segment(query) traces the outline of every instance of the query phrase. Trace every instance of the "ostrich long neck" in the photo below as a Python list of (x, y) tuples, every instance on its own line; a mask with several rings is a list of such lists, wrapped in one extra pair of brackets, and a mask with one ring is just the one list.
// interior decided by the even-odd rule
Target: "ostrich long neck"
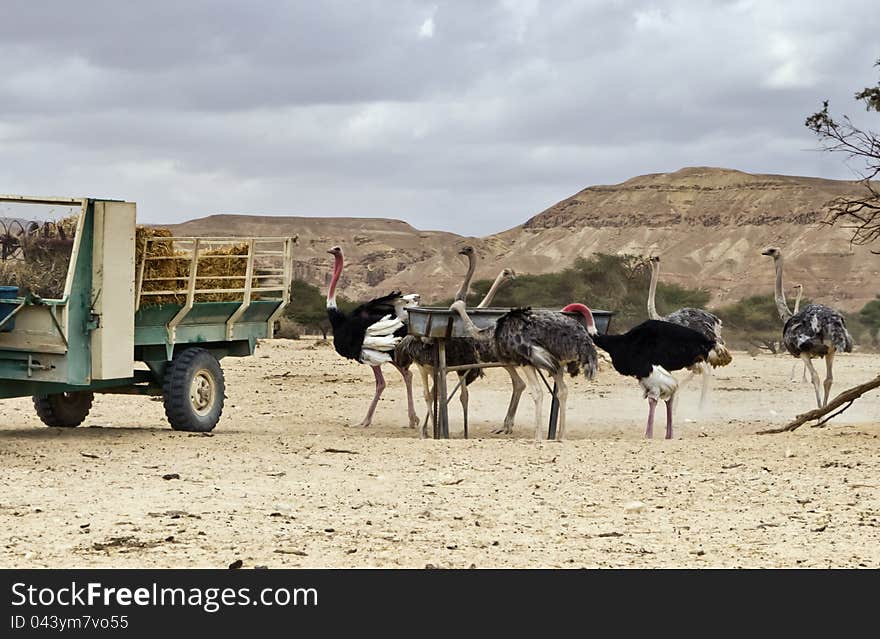
[(337, 309), (336, 294), (336, 287), (342, 272), (343, 266), (343, 258), (341, 254), (335, 255), (334, 269), (327, 295), (326, 306), (329, 309)]
[(498, 274), (491, 287), (477, 307), (478, 308), (485, 308), (489, 306), (493, 300), (505, 278), (505, 272), (503, 271)]
[(798, 290), (794, 307), (793, 312), (796, 315), (799, 311), (800, 304), (802, 297), (803, 293), (803, 289), (801, 286)]
[(647, 309), (649, 318), (655, 320), (660, 320), (661, 318), (656, 309), (655, 302), (656, 289), (659, 277), (659, 263), (651, 262), (651, 278), (647, 303)]
[(466, 301), (467, 296), (469, 289), (471, 280), (474, 274), (476, 266), (476, 257), (472, 252), (467, 255), (469, 264), (467, 272), (461, 286), (456, 294), (454, 299), (457, 301)]
[(480, 334), (480, 330), (473, 322), (466, 312), (466, 307), (462, 304), (453, 304), (451, 310), (455, 311), (460, 316), (467, 332), (472, 336), (477, 338)]
[(783, 258), (780, 256), (774, 258), (774, 263), (776, 271), (775, 290), (775, 303), (781, 320), (785, 322), (793, 315), (792, 311), (788, 308), (783, 289)]

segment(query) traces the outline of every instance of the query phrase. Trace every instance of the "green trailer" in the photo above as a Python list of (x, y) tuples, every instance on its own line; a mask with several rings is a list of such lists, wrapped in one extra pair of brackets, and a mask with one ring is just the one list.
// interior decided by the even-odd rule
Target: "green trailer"
[[(95, 199), (0, 196), (0, 202), (10, 206), (40, 205), (70, 210), (78, 215), (63, 294), (58, 299), (46, 299), (25, 291), (0, 301), (0, 399), (32, 395), (37, 414), (48, 427), (74, 427), (82, 423), (90, 410), (95, 393), (163, 396), (165, 413), (172, 429), (205, 432), (215, 428), (223, 409), (225, 382), (219, 362), (223, 357), (253, 355), (258, 339), (273, 337), (274, 324), (289, 301), (293, 237), (173, 237), (173, 256), (150, 250), (149, 242), (169, 242), (168, 238), (145, 237), (136, 263), (136, 205), (131, 202)], [(205, 259), (238, 260), (237, 276), (198, 273)], [(156, 260), (180, 260), (189, 266), (170, 277), (152, 277)]]

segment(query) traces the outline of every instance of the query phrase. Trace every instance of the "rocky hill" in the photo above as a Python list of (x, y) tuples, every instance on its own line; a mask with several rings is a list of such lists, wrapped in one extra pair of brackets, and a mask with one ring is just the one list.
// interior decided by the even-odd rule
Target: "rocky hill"
[(421, 292), (427, 300), (451, 296), (463, 273), (464, 263), (456, 253), (461, 244), (473, 243), (482, 257), (476, 277), (493, 277), (505, 265), (524, 273), (553, 272), (569, 266), (578, 257), (600, 252), (662, 255), (662, 280), (710, 290), (713, 305), (733, 301), (748, 295), (772, 291), (773, 277), (771, 260), (760, 255), (761, 248), (772, 243), (784, 248), (788, 283), (803, 282), (806, 296), (850, 310), (856, 310), (880, 292), (880, 258), (866, 248), (850, 246), (848, 230), (822, 225), (828, 201), (840, 195), (859, 193), (862, 187), (853, 182), (775, 175), (756, 175), (733, 170), (701, 167), (637, 177), (617, 185), (591, 186), (540, 213), (519, 226), (484, 238), (468, 238), (445, 232), (420, 231), (401, 221), (369, 218), (328, 218), (215, 215), (171, 227), (179, 235), (299, 235), (295, 267), (296, 275), (322, 287), (328, 278), (330, 259), (325, 250), (336, 243), (344, 247), (348, 263), (341, 289), (351, 298), (364, 298), (395, 289)]

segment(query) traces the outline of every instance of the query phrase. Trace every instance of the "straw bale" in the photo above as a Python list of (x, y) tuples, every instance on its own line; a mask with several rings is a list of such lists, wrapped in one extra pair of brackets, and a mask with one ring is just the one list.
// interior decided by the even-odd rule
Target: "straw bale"
[[(45, 298), (60, 298), (63, 294), (78, 217), (72, 216), (45, 225), (35, 234), (22, 237), (22, 258), (0, 261), (0, 285), (17, 285), (23, 292), (28, 291)], [(187, 252), (176, 250), (171, 230), (159, 227), (137, 226), (135, 240), (135, 268), (140, 269), (147, 238), (163, 238), (149, 243), (149, 257), (165, 257), (178, 259), (147, 260), (144, 264), (144, 280), (143, 286), (142, 291), (176, 290), (181, 293), (143, 296), (141, 304), (145, 306), (172, 303), (185, 304), (190, 262)], [(217, 277), (198, 280), (198, 288), (206, 289), (227, 288), (243, 288), (247, 263), (246, 258), (220, 257), (247, 254), (248, 243), (239, 243), (201, 252), (197, 275)], [(218, 301), (236, 301), (242, 299), (244, 293), (210, 293), (197, 295), (195, 302)], [(252, 285), (258, 286), (256, 278)]]

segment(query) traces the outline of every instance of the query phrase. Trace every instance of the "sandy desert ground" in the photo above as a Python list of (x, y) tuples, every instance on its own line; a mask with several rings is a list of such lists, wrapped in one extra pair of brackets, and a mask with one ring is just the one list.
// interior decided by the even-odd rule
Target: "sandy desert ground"
[[(406, 426), (405, 399), (401, 378), (392, 375), (372, 428), (355, 428), (373, 392), (370, 369), (339, 358), (330, 347), (307, 340), (265, 342), (253, 358), (224, 360), (228, 397), (223, 418), (212, 435), (175, 433), (165, 424), (161, 403), (138, 397), (100, 395), (86, 423), (78, 429), (48, 429), (36, 419), (29, 398), (0, 403), (0, 562), (2, 567), (224, 567), (240, 559), (245, 567), (665, 567), (880, 567), (880, 392), (864, 398), (826, 428), (760, 436), (755, 433), (814, 405), (810, 384), (790, 383), (791, 358), (737, 354), (732, 365), (718, 371), (712, 409), (702, 417), (697, 409), (698, 382), (683, 390), (676, 439), (642, 439), (646, 409), (636, 382), (605, 369), (593, 383), (580, 379), (571, 385), (567, 442), (533, 442), (532, 401), (524, 395), (514, 436), (493, 435), (507, 404), (509, 382), (504, 372), (492, 371), (471, 392), (471, 440), (461, 439), (460, 409), (452, 403), (452, 441), (421, 440)], [(835, 391), (875, 376), (880, 365), (880, 355), (853, 354), (837, 358)]]

